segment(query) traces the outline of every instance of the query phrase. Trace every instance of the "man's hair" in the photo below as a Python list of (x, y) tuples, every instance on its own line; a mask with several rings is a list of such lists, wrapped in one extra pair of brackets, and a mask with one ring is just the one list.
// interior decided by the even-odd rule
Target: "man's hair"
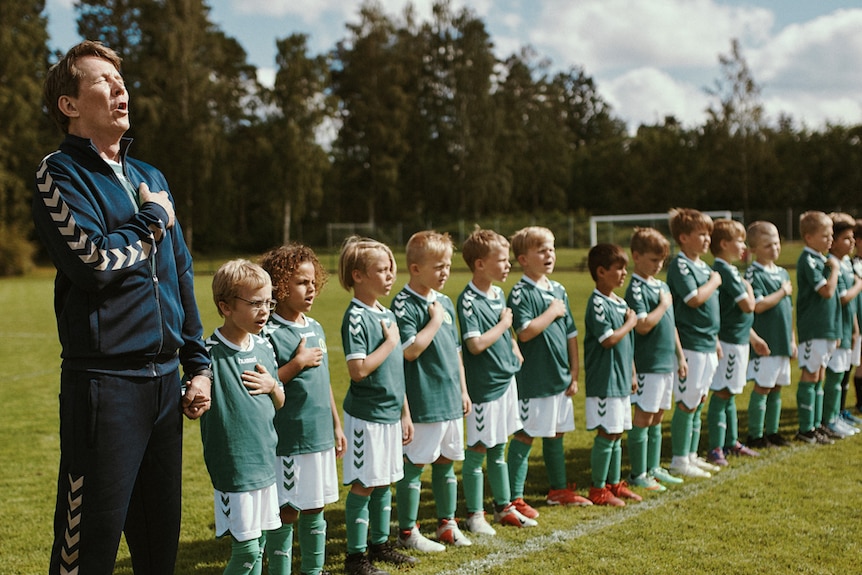
[(633, 253), (636, 252), (640, 254), (651, 253), (661, 255), (664, 259), (669, 255), (670, 245), (666, 237), (654, 228), (646, 228), (636, 227), (631, 238), (630, 249)]
[(247, 288), (255, 291), (271, 284), (271, 279), (267, 272), (260, 266), (244, 259), (237, 259), (223, 263), (213, 276), (212, 285), (213, 299), (220, 316), (223, 315), (219, 306), (219, 302), (228, 302), (237, 297), (241, 289)]
[(800, 233), (804, 238), (805, 236), (816, 232), (824, 228), (832, 225), (832, 221), (827, 214), (821, 211), (813, 211), (807, 211), (800, 215), (800, 224), (799, 222)]
[(58, 102), (61, 96), (78, 97), (82, 74), (76, 63), (82, 58), (92, 56), (106, 60), (112, 64), (118, 72), (121, 71), (121, 57), (113, 50), (97, 41), (86, 40), (70, 48), (64, 57), (50, 68), (47, 74), (43, 90), (43, 96), (50, 116), (57, 125), (64, 133), (68, 133), (70, 118), (59, 109)]
[(511, 238), (512, 249), (516, 258), (521, 255), (526, 254), (529, 249), (537, 247), (548, 241), (554, 242), (555, 238), (550, 229), (539, 226), (529, 226), (517, 231)]
[(462, 255), (466, 263), (471, 271), (475, 271), (475, 262), (488, 256), (492, 250), (500, 248), (508, 251), (509, 243), (505, 237), (492, 230), (486, 229), (482, 229), (477, 226), (471, 234), (466, 239), (462, 247)]
[(347, 238), (342, 246), (339, 259), (339, 281), (344, 289), (350, 291), (354, 286), (353, 271), (366, 272), (373, 259), (382, 255), (388, 257), (394, 273), (396, 265), (394, 255), (388, 246), (374, 239), (360, 237), (355, 235)]
[(409, 267), (412, 264), (421, 264), (425, 258), (430, 257), (437, 258), (452, 254), (454, 250), (454, 245), (449, 233), (440, 233), (433, 230), (427, 230), (415, 233), (411, 236), (406, 245), (406, 262)]
[(675, 240), (679, 243), (679, 237), (684, 234), (689, 234), (701, 230), (705, 230), (711, 234), (713, 229), (713, 222), (710, 216), (694, 209), (686, 208), (672, 208), (669, 212), (669, 225), (671, 233)]
[(833, 212), (828, 215), (833, 224), (833, 234), (837, 239), (838, 235), (849, 229), (855, 229), (855, 219), (847, 213), (837, 212)]
[(614, 244), (601, 243), (592, 247), (588, 254), (588, 267), (593, 280), (596, 281), (598, 268), (610, 269), (615, 264), (620, 264), (624, 266), (628, 265), (628, 258), (625, 252), (621, 247)]
[(289, 295), (289, 283), (291, 278), (301, 264), (309, 262), (313, 265), (314, 272), (315, 290), (319, 294), (328, 280), (328, 275), (315, 253), (310, 247), (296, 243), (292, 243), (271, 249), (262, 256), (260, 262), (261, 267), (268, 273), (272, 280), (273, 286), (273, 297), (277, 300), (286, 299)]
[(773, 233), (778, 233), (777, 227), (772, 223), (767, 221), (759, 220), (748, 225), (747, 232), (748, 245), (753, 248), (759, 247), (764, 237)]
[(735, 241), (740, 239), (744, 241), (746, 238), (746, 229), (740, 222), (728, 219), (719, 219), (714, 221), (713, 230), (711, 234), (710, 250), (713, 255), (717, 255), (722, 252), (721, 241)]

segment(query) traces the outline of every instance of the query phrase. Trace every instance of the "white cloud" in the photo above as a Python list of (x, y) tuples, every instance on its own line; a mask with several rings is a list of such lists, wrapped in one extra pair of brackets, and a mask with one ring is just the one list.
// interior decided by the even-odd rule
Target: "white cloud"
[(648, 67), (633, 70), (606, 82), (599, 83), (599, 92), (612, 106), (615, 114), (623, 118), (631, 130), (642, 124), (661, 124), (666, 116), (673, 116), (684, 125), (691, 126), (702, 124), (705, 117), (704, 111), (708, 105), (708, 98), (701, 88), (678, 81), (662, 70)]

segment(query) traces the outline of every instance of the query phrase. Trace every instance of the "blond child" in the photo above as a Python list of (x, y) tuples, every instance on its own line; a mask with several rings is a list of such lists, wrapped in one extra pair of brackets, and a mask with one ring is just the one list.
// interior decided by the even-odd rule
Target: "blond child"
[(755, 381), (748, 407), (748, 446), (756, 449), (789, 444), (778, 432), (781, 412), (781, 388), (790, 385), (790, 359), (796, 356), (796, 340), (792, 322), (792, 285), (787, 271), (775, 264), (781, 249), (778, 230), (772, 223), (757, 220), (748, 226), (748, 243), (756, 259), (746, 271), (745, 278), (752, 287), (755, 302), (753, 330), (765, 340), (770, 354), (762, 356), (752, 346), (747, 371), (747, 379)]
[(573, 486), (567, 482), (563, 439), (565, 433), (575, 429), (572, 398), (578, 391), (579, 361), (577, 331), (571, 312), (567, 293), (563, 285), (547, 277), (554, 271), (556, 256), (553, 233), (547, 227), (531, 226), (520, 230), (512, 236), (512, 250), (524, 274), (511, 290), (507, 302), (513, 313), (513, 324), (524, 363), (516, 376), (522, 429), (515, 433), (514, 440), (510, 443), (507, 460), (513, 503), (521, 514), (530, 518), (538, 517), (538, 512), (523, 499), (529, 457), (535, 437), (541, 437), (545, 467), (550, 483), (546, 501), (547, 505), (591, 505), (589, 500), (576, 494)]
[[(342, 341), (351, 383), (343, 403), (345, 434), (349, 444), (343, 462), (343, 483), (350, 486), (345, 505), (347, 544), (345, 570), (348, 575), (379, 575), (386, 573), (372, 564), (381, 561), (399, 566), (415, 564), (416, 559), (396, 551), (388, 540), (391, 508), (391, 484), (403, 478), (403, 446), (412, 441), (414, 431), (405, 394), (404, 374), (399, 332), (394, 314), (380, 303), (379, 299), (388, 295), (395, 279), (396, 265), (392, 252), (386, 245), (374, 240), (352, 236), (345, 241), (339, 257), (339, 279), (342, 286), (355, 294), (344, 315), (342, 325)], [(370, 531), (370, 547), (365, 555)]]
[(633, 420), (627, 443), (631, 467), (630, 485), (654, 491), (666, 490), (665, 484), (680, 484), (682, 480), (661, 467), (662, 420), (665, 410), (672, 408), (672, 394), (675, 370), (681, 379), (686, 379), (687, 365), (675, 324), (671, 293), (667, 284), (656, 277), (669, 253), (669, 241), (654, 228), (636, 228), (632, 236), (630, 247), (634, 268), (625, 296), (626, 301), (637, 317), (634, 339), (634, 354), (637, 388), (630, 398), (635, 407)]
[(279, 383), (272, 375), (278, 372), (272, 347), (264, 337), (259, 336), (274, 305), (270, 277), (261, 267), (246, 260), (233, 260), (221, 265), (212, 280), (213, 300), (224, 322), (206, 341), (213, 368), (212, 408), (200, 417), (204, 459), (214, 487), (215, 529), (217, 538), (230, 533), (232, 540), (231, 558), (224, 571), (225, 575), (260, 573), (266, 534), (281, 527), (275, 471), (272, 464), (277, 442), (273, 419), (284, 403), (284, 394)]
[(508, 240), (491, 230), (476, 229), (463, 244), (462, 255), (472, 273), (472, 279), (459, 296), (457, 306), (462, 342), (468, 353), (463, 354), (467, 389), (474, 409), (466, 416), (467, 447), (462, 470), (462, 479), (468, 515), (466, 523), (467, 529), (477, 534), (494, 535), (496, 531), (485, 521), (483, 464), (487, 453), (489, 481), (494, 499), (494, 519), (498, 524), (529, 528), (538, 524), (535, 520), (522, 515), (512, 503), (505, 452), (509, 436), (522, 427), (518, 413), (515, 377), (523, 360), (511, 334), (512, 310), (507, 307), (502, 289), (492, 282), (505, 282), (510, 269)]
[[(446, 550), (442, 543), (458, 546), (469, 546), (472, 542), (461, 533), (456, 520), (457, 486), (453, 462), (464, 460), (463, 416), (472, 409), (465, 382), (454, 306), (449, 297), (440, 292), (449, 276), (454, 246), (449, 235), (430, 231), (415, 233), (406, 244), (406, 261), (411, 279), (393, 300), (392, 307), (397, 319), (402, 345), (407, 396), (414, 427), (414, 440), (404, 448), (404, 478), (396, 484), (396, 494), (399, 529), (399, 546), (429, 552)], [(428, 463), (432, 469), (432, 488), (438, 519), (436, 537), (439, 543), (428, 539), (420, 533), (417, 523), (421, 488), (421, 473)]]
[(671, 424), (672, 452), (671, 473), (681, 476), (707, 478), (718, 468), (697, 455), (701, 431), (701, 414), (710, 383), (717, 367), (719, 346), (717, 337), (720, 325), (719, 303), (717, 291), (722, 281), (721, 276), (700, 259), (709, 249), (713, 224), (712, 219), (698, 210), (686, 208), (674, 208), (669, 213), (670, 231), (681, 251), (668, 266), (667, 282), (673, 296), (676, 324), (688, 369), (686, 377), (675, 377), (674, 393), (676, 405)]
[(289, 575), (291, 568), (293, 530), (296, 523), (303, 575), (320, 575), (324, 568), (327, 524), (323, 514), (323, 507), (338, 500), (338, 484), (336, 459), (344, 456), (346, 441), (331, 388), (326, 340), (322, 325), (307, 315), (327, 280), (326, 272), (311, 248), (296, 243), (272, 249), (261, 257), (261, 265), (273, 280), (273, 294), (278, 303), (264, 331), (275, 351), (279, 378), (284, 383), (285, 405), (276, 415), (275, 424), (279, 439), (276, 451), (275, 470), (279, 478), (278, 489), (282, 527), (267, 536), (268, 569), (271, 575)]
[(596, 287), (586, 304), (584, 349), (586, 378), (586, 428), (597, 432), (591, 451), (591, 472), (592, 484), (589, 494), (590, 501), (595, 505), (625, 506), (623, 499), (641, 501), (642, 497), (632, 492), (621, 478), (622, 433), (632, 428), (630, 399), (636, 388), (634, 377), (634, 344), (633, 331), (638, 321), (635, 312), (613, 291), (624, 285), (628, 259), (623, 249), (613, 244), (597, 244), (588, 252), (588, 266)]

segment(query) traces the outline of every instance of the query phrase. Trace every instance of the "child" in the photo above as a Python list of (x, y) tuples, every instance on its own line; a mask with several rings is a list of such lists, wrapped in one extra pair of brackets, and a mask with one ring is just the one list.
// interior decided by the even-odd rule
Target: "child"
[(807, 211), (800, 216), (800, 231), (805, 244), (797, 263), (797, 279), (798, 299), (796, 320), (799, 343), (798, 361), (801, 372), (797, 391), (798, 429), (795, 439), (811, 444), (830, 444), (834, 442), (817, 427), (822, 418), (823, 398), (822, 382), (825, 369), (840, 337), (841, 319), (837, 290), (837, 285), (840, 274), (840, 262), (836, 257), (826, 255), (831, 247), (833, 239), (833, 222), (825, 213), (817, 211)]
[(266, 339), (259, 336), (274, 305), (270, 277), (261, 267), (245, 260), (233, 260), (222, 265), (214, 275), (212, 284), (213, 298), (224, 323), (205, 341), (213, 362), (212, 408), (201, 417), (201, 433), (204, 457), (214, 489), (215, 529), (217, 538), (230, 533), (232, 540), (231, 558), (224, 571), (225, 575), (260, 573), (266, 532), (280, 528), (276, 475), (271, 462), (278, 442), (272, 419), (285, 402), (281, 386), (271, 374), (277, 372), (273, 349)]
[(392, 308), (396, 316), (402, 343), (407, 397), (414, 426), (414, 440), (404, 448), (404, 476), (395, 487), (400, 534), (398, 542), (402, 547), (426, 551), (443, 551), (445, 547), (421, 535), (417, 523), (421, 485), (421, 474), (426, 464), (432, 464), (432, 490), (437, 511), (438, 524), (436, 535), (439, 542), (457, 546), (469, 546), (472, 542), (462, 534), (454, 517), (457, 500), (457, 484), (452, 461), (464, 459), (463, 416), (470, 411), (470, 401), (464, 378), (454, 306), (449, 298), (440, 292), (449, 276), (453, 246), (450, 235), (424, 230), (413, 235), (406, 245), (406, 258), (410, 280), (393, 301)]
[(769, 347), (752, 329), (754, 318), (755, 300), (751, 285), (741, 277), (732, 262), (741, 260), (745, 253), (745, 229), (741, 223), (726, 218), (714, 222), (710, 245), (710, 250), (715, 257), (713, 267), (721, 276), (721, 286), (719, 290), (720, 325), (719, 342), (721, 353), (710, 387), (712, 393), (707, 414), (709, 447), (707, 458), (711, 463), (720, 466), (728, 465), (726, 454), (755, 457), (760, 454), (738, 441), (738, 423), (735, 396), (741, 393), (745, 387), (750, 344), (760, 356), (769, 356)]
[(597, 505), (624, 506), (623, 498), (641, 502), (641, 497), (628, 489), (626, 482), (621, 480), (622, 432), (632, 428), (630, 398), (636, 387), (633, 370), (634, 356), (634, 340), (632, 332), (638, 320), (636, 314), (613, 290), (622, 286), (626, 276), (627, 256), (620, 247), (610, 244), (597, 244), (588, 252), (588, 266), (596, 287), (588, 300), (586, 308), (584, 349), (586, 377), (586, 425), (588, 430), (597, 430), (591, 453), (591, 470), (592, 484), (589, 494), (590, 501)]
[(761, 357), (754, 348), (750, 350), (751, 355), (747, 370), (747, 379), (755, 381), (748, 408), (748, 445), (753, 448), (790, 445), (779, 433), (781, 409), (781, 388), (790, 385), (790, 359), (796, 357), (797, 347), (792, 322), (792, 285), (787, 271), (775, 264), (781, 250), (781, 246), (777, 228), (769, 222), (757, 221), (748, 226), (748, 243), (756, 259), (746, 271), (745, 277), (752, 287), (755, 302), (753, 330), (764, 339), (769, 348), (769, 354)]
[(833, 223), (833, 242), (829, 253), (840, 261), (838, 283), (836, 287), (840, 304), (841, 320), (840, 342), (830, 358), (826, 368), (824, 384), (824, 410), (822, 424), (826, 433), (835, 438), (842, 438), (859, 433), (858, 429), (847, 423), (840, 417), (842, 390), (845, 375), (851, 370), (852, 351), (859, 334), (859, 328), (856, 316), (856, 297), (862, 289), (862, 280), (857, 280), (853, 271), (850, 255), (855, 246), (854, 226), (856, 221), (849, 215), (844, 213), (831, 213), (830, 217)]
[(669, 241), (654, 228), (636, 228), (631, 239), (631, 251), (634, 264), (634, 272), (625, 295), (626, 301), (637, 317), (634, 339), (634, 356), (637, 379), (637, 388), (630, 398), (635, 407), (633, 425), (628, 434), (628, 448), (631, 465), (630, 485), (656, 491), (665, 491), (665, 484), (678, 484), (684, 481), (672, 475), (660, 466), (662, 433), (661, 427), (664, 411), (671, 408), (674, 370), (682, 380), (686, 378), (687, 366), (675, 325), (671, 294), (667, 285), (656, 277), (669, 253)]
[(709, 216), (693, 209), (677, 208), (670, 211), (669, 227), (680, 251), (668, 267), (667, 282), (673, 296), (676, 324), (688, 368), (686, 377), (675, 377), (674, 390), (676, 405), (671, 424), (672, 452), (671, 473), (689, 477), (709, 478), (710, 472), (720, 469), (697, 455), (701, 429), (701, 414), (710, 383), (717, 366), (719, 347), (717, 338), (720, 322), (717, 288), (722, 284), (721, 276), (699, 258), (709, 250), (713, 222)]
[(283, 575), (290, 574), (294, 523), (298, 522), (298, 536), (301, 555), (301, 574), (316, 575), (323, 573), (327, 525), (323, 515), (323, 507), (338, 500), (338, 481), (335, 459), (343, 457), (347, 445), (330, 385), (327, 347), (324, 333), (320, 324), (304, 314), (310, 311), (315, 299), (326, 283), (326, 273), (313, 251), (304, 245), (288, 245), (273, 249), (262, 256), (261, 264), (273, 280), (273, 293), (278, 303), (264, 330), (275, 350), (279, 379), (284, 382), (285, 406), (276, 415), (275, 424), (279, 439), (276, 452), (275, 471), (279, 478), (278, 491), (282, 527), (267, 536), (268, 573)]
[[(345, 513), (347, 536), (347, 554), (344, 568), (348, 575), (380, 575), (384, 572), (373, 566), (372, 561), (383, 561), (400, 566), (414, 564), (416, 560), (395, 550), (388, 541), (391, 506), (390, 484), (403, 478), (403, 459), (402, 444), (409, 444), (413, 437), (413, 427), (405, 395), (403, 361), (399, 346), (400, 341), (395, 315), (377, 300), (389, 294), (395, 278), (396, 264), (391, 250), (385, 245), (374, 240), (353, 236), (344, 241), (339, 260), (339, 281), (346, 290), (353, 290), (354, 295), (344, 315), (342, 326), (342, 340), (351, 382), (344, 401), (344, 428), (349, 444), (343, 465), (343, 483), (351, 486), (346, 498)], [(365, 552), (369, 531), (371, 544), (366, 558)]]
[(526, 527), (538, 525), (535, 520), (522, 515), (512, 503), (505, 453), (506, 444), (510, 435), (522, 427), (518, 416), (515, 377), (523, 360), (511, 335), (512, 311), (506, 306), (503, 290), (491, 282), (504, 282), (509, 272), (509, 243), (505, 238), (490, 230), (476, 229), (463, 244), (462, 255), (472, 273), (472, 280), (460, 294), (457, 305), (462, 341), (468, 352), (463, 357), (467, 387), (474, 409), (466, 416), (467, 448), (462, 469), (462, 478), (468, 515), (466, 525), (468, 530), (479, 534), (494, 535), (495, 531), (483, 517), (484, 481), (482, 467), (487, 451), (489, 480), (494, 498), (495, 521), (503, 525)]
[(574, 492), (574, 485), (567, 484), (563, 434), (575, 428), (571, 397), (578, 392), (579, 361), (577, 331), (569, 306), (566, 290), (561, 284), (546, 277), (553, 272), (556, 258), (553, 234), (548, 228), (534, 226), (521, 229), (512, 236), (512, 248), (524, 274), (509, 294), (507, 302), (513, 313), (513, 323), (524, 362), (516, 377), (522, 426), (510, 443), (507, 460), (513, 503), (522, 515), (535, 519), (539, 513), (524, 501), (523, 497), (529, 457), (534, 437), (542, 437), (544, 462), (550, 485), (546, 501), (548, 505), (591, 505), (590, 501)]
[[(854, 350), (854, 364), (856, 368), (854, 372), (855, 408), (855, 414), (851, 413), (850, 410), (846, 410), (841, 414), (846, 420), (854, 425), (862, 424), (862, 420), (857, 416), (862, 415), (862, 372), (860, 372), (858, 363), (862, 362), (862, 338), (858, 338)], [(852, 262), (853, 269), (857, 278), (862, 278), (862, 254), (859, 249), (856, 249)], [(862, 291), (857, 298), (857, 321), (862, 327)], [(854, 237), (862, 237), (862, 219), (857, 219), (855, 223), (854, 232)]]

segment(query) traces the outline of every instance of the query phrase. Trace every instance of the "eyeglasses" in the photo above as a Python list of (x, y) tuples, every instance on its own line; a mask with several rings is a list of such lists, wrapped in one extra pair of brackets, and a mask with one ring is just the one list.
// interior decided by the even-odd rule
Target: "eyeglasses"
[(275, 310), (277, 304), (277, 300), (248, 300), (238, 296), (233, 296), (237, 299), (245, 302), (249, 304), (253, 309), (258, 310), (265, 308), (271, 311)]

